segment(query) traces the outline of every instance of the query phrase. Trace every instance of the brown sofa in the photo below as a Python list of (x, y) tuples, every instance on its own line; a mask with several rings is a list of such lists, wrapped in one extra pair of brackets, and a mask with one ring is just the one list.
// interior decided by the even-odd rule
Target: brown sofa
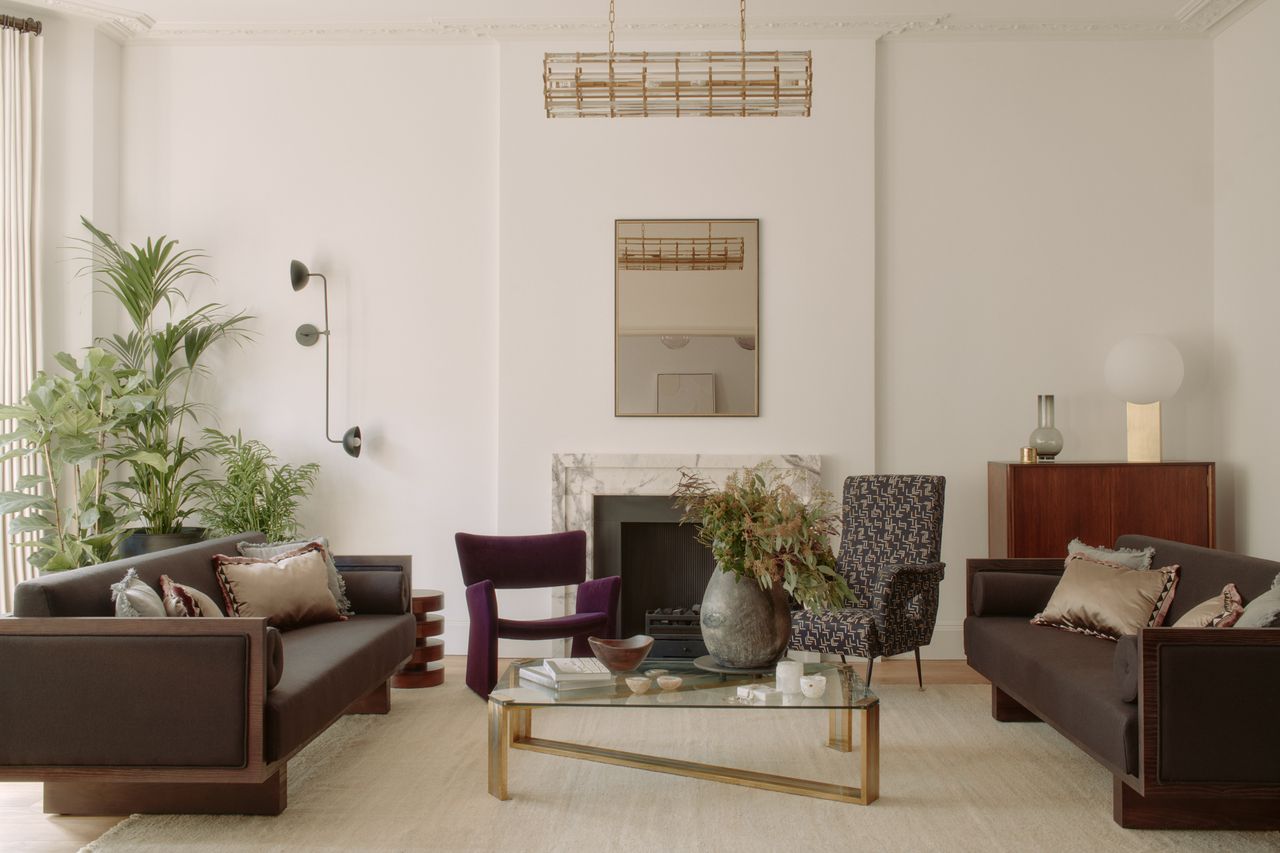
[[(1118, 643), (1028, 622), (1047, 603), (1064, 568), (1062, 559), (973, 559), (968, 561), (968, 614), (963, 627), (968, 664), (992, 682), (992, 717), (1004, 722), (1044, 720), (1114, 774), (1114, 820), (1124, 827), (1280, 829), (1280, 629), (1226, 629), (1148, 628)], [(1181, 565), (1181, 575), (1166, 624), (1233, 582), (1248, 602), (1271, 587), (1280, 563), (1132, 534), (1118, 539), (1117, 547), (1155, 547), (1153, 566)]]
[(43, 780), (45, 812), (68, 814), (196, 813), (278, 814), (286, 807), (286, 771), (288, 759), (345, 713), (386, 713), (389, 709), (389, 677), (411, 654), (416, 633), (410, 611), (410, 558), (406, 557), (336, 557), (355, 615), (346, 621), (314, 625), (281, 633), (259, 618), (115, 618), (108, 588), (131, 567), (157, 590), (161, 573), (221, 600), (211, 562), (215, 553), (235, 554), (237, 541), (263, 541), (261, 534), (246, 534), (37, 578), (16, 587), (14, 616), (0, 621), (0, 780)]

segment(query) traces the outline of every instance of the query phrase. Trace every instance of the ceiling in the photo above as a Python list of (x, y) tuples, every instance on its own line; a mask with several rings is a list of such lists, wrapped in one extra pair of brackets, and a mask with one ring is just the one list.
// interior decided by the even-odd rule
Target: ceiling
[[(572, 18), (605, 17), (608, 6), (607, 0), (128, 0), (120, 4), (148, 15), (157, 21), (332, 21), (385, 20), (406, 21), (440, 18)], [(991, 18), (1128, 19), (1173, 18), (1188, 0), (749, 0), (747, 7), (749, 16), (788, 16), (880, 14), (948, 14)], [(617, 16), (641, 18), (737, 16), (737, 4), (731, 0), (616, 0)]]
[[(268, 37), (301, 38), (356, 36), (440, 38), (545, 36), (597, 33), (607, 20), (608, 0), (113, 0), (111, 4), (87, 0), (19, 0), (26, 5), (99, 19), (120, 38), (155, 40)], [(807, 35), (990, 36), (1188, 37), (1210, 34), (1262, 0), (750, 0), (747, 5), (748, 27), (779, 33), (793, 31)], [(677, 37), (684, 33), (702, 35), (737, 32), (737, 5), (731, 0), (617, 0), (618, 31), (654, 31)]]

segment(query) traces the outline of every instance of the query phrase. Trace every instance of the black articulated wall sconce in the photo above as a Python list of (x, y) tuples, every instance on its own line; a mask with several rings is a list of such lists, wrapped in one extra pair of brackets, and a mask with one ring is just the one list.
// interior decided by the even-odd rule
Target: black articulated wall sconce
[(341, 444), (346, 453), (353, 457), (359, 457), (362, 443), (360, 426), (354, 426), (346, 431), (340, 440), (330, 437), (330, 337), (327, 289), (327, 280), (324, 275), (310, 272), (306, 265), (297, 260), (292, 260), (290, 267), (291, 284), (294, 291), (301, 291), (312, 277), (320, 278), (324, 286), (324, 320), (325, 326), (323, 330), (310, 323), (299, 326), (295, 333), (295, 337), (299, 344), (309, 347), (314, 345), (323, 335), (325, 343), (325, 436), (328, 441)]

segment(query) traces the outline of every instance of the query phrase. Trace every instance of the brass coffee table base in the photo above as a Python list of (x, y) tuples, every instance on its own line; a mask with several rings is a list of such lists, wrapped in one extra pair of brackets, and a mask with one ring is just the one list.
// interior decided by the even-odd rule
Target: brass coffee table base
[(860, 788), (635, 753), (581, 744), (532, 737), (532, 707), (491, 696), (488, 710), (489, 732), (488, 790), (491, 795), (501, 800), (508, 800), (509, 749), (518, 749), (749, 787), (863, 805), (873, 803), (879, 797), (879, 704), (857, 709), (829, 709), (828, 746), (843, 752), (852, 752), (852, 717), (855, 710), (861, 715)]

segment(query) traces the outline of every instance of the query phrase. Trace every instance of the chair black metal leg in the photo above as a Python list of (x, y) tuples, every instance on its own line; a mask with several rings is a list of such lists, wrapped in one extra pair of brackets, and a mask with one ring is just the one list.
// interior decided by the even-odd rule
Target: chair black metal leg
[(871, 684), (874, 662), (874, 657), (868, 655), (867, 662), (868, 660), (867, 672), (865, 682), (866, 687), (870, 688)]
[(922, 667), (921, 662), (920, 648), (916, 647), (914, 651), (917, 673), (919, 690), (923, 691)]

